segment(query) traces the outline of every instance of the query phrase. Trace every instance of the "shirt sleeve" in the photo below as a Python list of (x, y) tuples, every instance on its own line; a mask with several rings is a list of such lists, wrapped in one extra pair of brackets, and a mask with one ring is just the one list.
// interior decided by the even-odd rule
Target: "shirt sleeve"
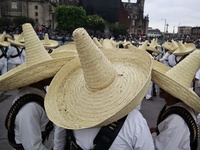
[(66, 140), (66, 129), (63, 128), (56, 125), (55, 125), (54, 140), (54, 150), (63, 150), (65, 146)]
[(47, 148), (43, 145), (42, 141), (41, 130), (41, 118), (43, 114), (44, 113), (45, 113), (43, 108), (37, 104), (33, 103), (28, 103), (30, 104), (27, 104), (23, 107), (22, 107), (17, 116), (16, 119), (15, 124), (18, 136), (25, 150), (47, 150)]
[(184, 120), (178, 115), (174, 114), (172, 115), (171, 115), (162, 122), (159, 124), (158, 128), (160, 133), (155, 139), (155, 146), (157, 150), (173, 150), (190, 149), (190, 132), (188, 127)]

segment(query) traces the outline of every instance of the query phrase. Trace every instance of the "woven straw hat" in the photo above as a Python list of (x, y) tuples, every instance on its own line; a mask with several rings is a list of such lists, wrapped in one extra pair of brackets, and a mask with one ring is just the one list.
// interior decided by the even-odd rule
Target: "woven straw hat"
[(54, 59), (48, 54), (44, 47), (41, 43), (31, 24), (27, 23), (22, 26), (24, 33), (26, 54), (26, 63), (22, 64), (15, 68), (0, 76), (0, 91), (7, 91), (13, 89), (22, 87), (42, 80), (51, 77), (53, 77), (64, 64), (73, 58), (74, 57), (65, 57)]
[(141, 102), (149, 87), (151, 78), (152, 60), (147, 52), (139, 50), (133, 52), (128, 50), (120, 51), (122, 50), (106, 50), (103, 52), (99, 49), (87, 33), (85, 29), (79, 28), (72, 33), (75, 41), (79, 57), (75, 58), (68, 63), (56, 74), (49, 87), (48, 92), (45, 98), (45, 109), (49, 118), (57, 125), (69, 129), (80, 129), (106, 125), (121, 118), (126, 115), (136, 107)]
[(3, 40), (5, 40), (6, 32), (4, 30), (3, 34), (0, 35), (0, 46), (7, 47), (11, 44), (10, 43), (6, 41)]
[(53, 50), (53, 52), (60, 52), (65, 51), (72, 50), (76, 52), (76, 47), (75, 42), (70, 42), (64, 45), (60, 46)]
[(23, 43), (19, 41), (21, 40), (23, 35), (21, 34), (14, 39), (16, 40), (8, 39), (8, 41), (9, 43), (16, 46), (24, 47), (26, 45)]
[[(14, 39), (19, 39), (19, 42), (24, 43), (25, 42), (23, 32), (20, 34), (16, 34), (14, 35)], [(20, 37), (19, 38), (19, 36), (20, 36)]]
[(55, 48), (59, 45), (58, 41), (52, 40), (50, 40), (48, 34), (46, 33), (43, 41), (42, 39), (41, 42), (44, 46), (46, 49)]
[(194, 92), (190, 86), (193, 79), (199, 67), (200, 63), (200, 51), (196, 50), (195, 50), (175, 66), (171, 69), (166, 66), (163, 64), (157, 61), (153, 61), (152, 81), (167, 92), (179, 99), (189, 106), (195, 110), (195, 111), (200, 112), (200, 97)]
[(108, 49), (112, 49), (117, 47), (115, 46), (114, 46), (110, 39), (103, 39), (102, 44), (102, 48)]
[(161, 53), (157, 48), (156, 50), (156, 45), (157, 47), (158, 43), (156, 43), (155, 39), (153, 39), (150, 44), (150, 45), (146, 47), (146, 50), (149, 51), (154, 52), (160, 54)]
[(101, 44), (95, 36), (93, 39), (93, 40), (96, 45), (100, 48), (102, 48), (102, 45)]
[(139, 49), (146, 51), (147, 46), (148, 44), (148, 40), (144, 41), (146, 42), (143, 42), (141, 46), (139, 46)]
[(179, 48), (172, 53), (175, 55), (180, 55), (178, 56), (186, 55), (190, 53), (196, 49), (195, 45), (193, 43), (183, 44), (182, 41), (179, 41), (178, 44)]

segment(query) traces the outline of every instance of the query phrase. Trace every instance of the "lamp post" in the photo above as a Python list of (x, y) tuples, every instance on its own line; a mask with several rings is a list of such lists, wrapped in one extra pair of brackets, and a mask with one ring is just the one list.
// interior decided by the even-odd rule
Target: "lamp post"
[(165, 29), (166, 29), (166, 25), (167, 19), (163, 18), (162, 17), (161, 21), (164, 20), (164, 34), (163, 36), (165, 41), (165, 34), (166, 30)]
[(165, 31), (166, 27), (166, 22), (168, 21), (164, 18), (163, 18), (160, 20), (164, 20), (164, 34), (166, 30)]

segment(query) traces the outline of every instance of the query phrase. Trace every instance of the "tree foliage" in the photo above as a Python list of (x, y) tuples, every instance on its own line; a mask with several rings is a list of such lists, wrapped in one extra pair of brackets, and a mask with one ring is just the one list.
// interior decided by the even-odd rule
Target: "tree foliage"
[(1, 18), (0, 19), (0, 27), (4, 27), (12, 25), (12, 23), (11, 19), (3, 17)]
[(115, 35), (115, 37), (119, 35), (127, 35), (128, 31), (127, 33), (128, 27), (126, 25), (118, 24), (111, 24), (109, 27), (109, 28), (112, 33), (114, 37)]
[(28, 17), (22, 16), (21, 17), (17, 17), (13, 19), (13, 23), (15, 27), (17, 27), (21, 26), (25, 23), (31, 23), (33, 27), (35, 24), (35, 23), (33, 19)]
[(55, 8), (55, 14), (56, 20), (58, 24), (58, 26), (57, 27), (62, 30), (71, 32), (75, 29), (79, 27), (84, 27), (84, 26), (86, 22), (87, 17), (86, 16), (86, 12), (82, 7), (74, 6), (70, 6), (60, 5)]
[(102, 31), (103, 32), (105, 28), (106, 23), (104, 19), (100, 16), (95, 14), (96, 15), (91, 15), (87, 16), (87, 19), (86, 28), (90, 29), (94, 31)]

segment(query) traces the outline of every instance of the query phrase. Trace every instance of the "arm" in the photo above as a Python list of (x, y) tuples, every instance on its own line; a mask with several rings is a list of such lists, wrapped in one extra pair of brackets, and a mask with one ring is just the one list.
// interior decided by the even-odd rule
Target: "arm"
[(161, 150), (169, 150), (186, 149), (190, 149), (190, 133), (189, 129), (187, 125), (181, 117), (175, 114), (173, 115), (171, 115), (162, 122), (159, 124), (158, 128), (160, 133), (159, 135), (155, 137), (155, 145), (156, 149)]
[(54, 150), (63, 150), (65, 146), (66, 140), (66, 129), (63, 128), (56, 125), (55, 127), (54, 138)]
[[(35, 103), (30, 103), (22, 107), (17, 116), (15, 122), (16, 126), (15, 130), (16, 136), (16, 142), (21, 143), (23, 144), (24, 149), (31, 150), (47, 150), (47, 148), (43, 145), (42, 140), (41, 131), (42, 133), (42, 126), (45, 127), (44, 120), (42, 120), (43, 113), (45, 113), (43, 108), (37, 104)], [(47, 120), (48, 122), (48, 118), (46, 118)]]

